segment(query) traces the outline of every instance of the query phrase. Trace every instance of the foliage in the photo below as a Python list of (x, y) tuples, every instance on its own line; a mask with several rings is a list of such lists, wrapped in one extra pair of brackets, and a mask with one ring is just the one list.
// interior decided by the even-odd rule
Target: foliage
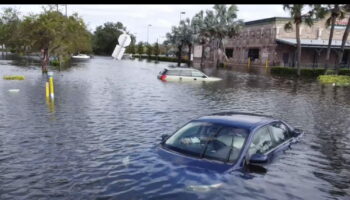
[(1, 34), (0, 42), (4, 43), (6, 47), (15, 52), (20, 54), (34, 52), (39, 52), (43, 49), (47, 49), (48, 54), (58, 57), (60, 61), (64, 61), (70, 58), (70, 55), (79, 52), (84, 52), (88, 53), (91, 52), (91, 33), (89, 33), (83, 20), (76, 13), (67, 17), (61, 13), (50, 9), (44, 9), (44, 12), (39, 14), (24, 16), (23, 20), (19, 19), (17, 11), (9, 8), (2, 13), (0, 30)]
[(6, 80), (23, 80), (26, 78), (23, 76), (11, 75), (13, 76), (3, 76), (3, 79)]
[[(167, 62), (177, 62), (178, 60), (178, 59), (174, 57), (158, 56), (159, 57), (155, 56), (141, 55), (136, 54), (132, 56), (135, 57), (143, 59), (155, 60)], [(181, 59), (181, 62), (185, 63), (185, 62), (189, 61), (185, 59)]]
[(11, 8), (4, 8), (2, 14), (1, 12), (0, 25), (0, 44), (5, 44), (6, 48), (11, 49), (14, 53), (16, 50), (16, 46), (18, 46), (18, 39), (22, 38), (18, 35), (18, 29), (20, 25), (21, 21), (19, 18), (19, 13), (20, 12), (15, 9)]
[(146, 49), (147, 47), (146, 53), (148, 56), (149, 58), (153, 53), (153, 49), (152, 45), (148, 44), (147, 43)]
[(156, 57), (157, 56), (160, 54), (160, 50), (158, 42), (157, 41), (154, 45), (153, 49), (153, 53)]
[(136, 47), (135, 42), (136, 44), (136, 40), (135, 36), (131, 35), (131, 42), (129, 46), (127, 47), (126, 48), (125, 53), (135, 54), (136, 52)]
[[(296, 68), (284, 67), (271, 67), (271, 74), (285, 76), (297, 76), (297, 70)], [(326, 73), (326, 69), (322, 69), (318, 68), (314, 69), (309, 68), (305, 68), (300, 70), (300, 76), (312, 78), (315, 78)]]
[(350, 86), (350, 76), (340, 75), (322, 75), (318, 77), (318, 79), (321, 83), (326, 84), (334, 84), (340, 86)]
[(144, 53), (144, 47), (142, 42), (139, 42), (137, 46), (137, 53), (140, 55)]
[[(320, 12), (323, 10), (320, 10), (320, 5), (314, 4), (309, 5), (311, 8), (308, 12), (304, 13), (303, 12), (306, 6), (306, 4), (283, 4), (283, 9), (289, 11), (290, 15), (293, 20), (293, 22), (295, 25), (295, 29), (297, 44), (297, 56), (295, 57), (297, 66), (297, 75), (300, 76), (301, 74), (300, 68), (301, 54), (300, 32), (300, 27), (301, 23), (305, 23), (309, 26), (313, 26), (314, 20), (319, 18), (323, 16), (324, 12)], [(293, 30), (292, 21), (290, 21), (285, 24), (284, 29), (289, 30)]]
[(124, 27), (122, 23), (119, 22), (115, 23), (110, 22), (106, 22), (103, 26), (98, 26), (94, 32), (93, 36), (93, 40), (92, 47), (94, 53), (98, 55), (111, 55), (113, 51), (115, 48), (116, 44), (118, 44), (118, 40), (119, 36), (123, 33), (122, 30), (126, 31), (126, 27)]

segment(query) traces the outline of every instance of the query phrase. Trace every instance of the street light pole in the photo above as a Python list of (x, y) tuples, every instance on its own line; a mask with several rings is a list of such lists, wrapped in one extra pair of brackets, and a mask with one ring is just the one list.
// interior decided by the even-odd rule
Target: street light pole
[(148, 23), (147, 30), (147, 45), (149, 41), (149, 27), (153, 25), (149, 24)]

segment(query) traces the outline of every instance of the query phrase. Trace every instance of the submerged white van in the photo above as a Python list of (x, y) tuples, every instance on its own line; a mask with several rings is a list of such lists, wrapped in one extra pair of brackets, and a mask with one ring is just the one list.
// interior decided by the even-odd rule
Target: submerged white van
[(157, 77), (161, 80), (164, 81), (219, 81), (223, 79), (215, 77), (210, 77), (206, 75), (202, 72), (196, 69), (192, 68), (184, 68), (176, 67), (172, 68), (168, 67), (169, 68), (166, 68), (159, 73)]

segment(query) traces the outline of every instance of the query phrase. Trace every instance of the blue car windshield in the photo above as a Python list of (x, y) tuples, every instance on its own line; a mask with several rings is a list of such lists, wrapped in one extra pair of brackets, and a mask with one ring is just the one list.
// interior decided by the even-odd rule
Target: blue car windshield
[(205, 122), (190, 122), (180, 129), (165, 141), (164, 145), (168, 148), (181, 153), (201, 158), (205, 158), (227, 162), (234, 162), (238, 159), (244, 144), (249, 132), (247, 129), (238, 128), (230, 126), (225, 126), (223, 125)]

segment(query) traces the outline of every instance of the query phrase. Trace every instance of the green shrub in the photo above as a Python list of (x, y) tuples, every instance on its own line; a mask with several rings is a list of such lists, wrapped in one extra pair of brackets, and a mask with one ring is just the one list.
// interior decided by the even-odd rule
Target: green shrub
[[(133, 57), (135, 57), (143, 59), (155, 60), (169, 62), (176, 62), (179, 60), (175, 57), (164, 57), (156, 56), (140, 55), (142, 56), (138, 55), (133, 55)], [(184, 59), (183, 59), (180, 61), (184, 63), (188, 61)]]
[(301, 69), (300, 74), (301, 76), (306, 77), (313, 77), (315, 78), (321, 75), (324, 75), (326, 71), (325, 69), (315, 69), (303, 68), (305, 69)]
[[(271, 74), (277, 75), (288, 76), (297, 76), (297, 68), (283, 67), (271, 67)], [(325, 74), (326, 70), (324, 69), (317, 68), (317, 69), (306, 68), (302, 68), (301, 70), (300, 68), (300, 76), (305, 77), (312, 78), (316, 78), (320, 75), (321, 75)], [(331, 71), (327, 72), (330, 73), (331, 73)]]
[(24, 76), (10, 75), (8, 76), (3, 76), (3, 79), (6, 80), (23, 80), (26, 78)]
[(350, 76), (350, 69), (339, 69), (339, 73), (337, 74), (341, 75), (345, 75)]
[(324, 84), (334, 84), (340, 86), (350, 86), (350, 76), (340, 75), (320, 75), (318, 78), (319, 81)]
[(50, 60), (50, 64), (54, 66), (59, 66), (60, 64), (59, 60), (52, 60), (51, 62)]
[(280, 67), (271, 67), (271, 74), (286, 76), (296, 76), (297, 74), (297, 70), (296, 68)]

